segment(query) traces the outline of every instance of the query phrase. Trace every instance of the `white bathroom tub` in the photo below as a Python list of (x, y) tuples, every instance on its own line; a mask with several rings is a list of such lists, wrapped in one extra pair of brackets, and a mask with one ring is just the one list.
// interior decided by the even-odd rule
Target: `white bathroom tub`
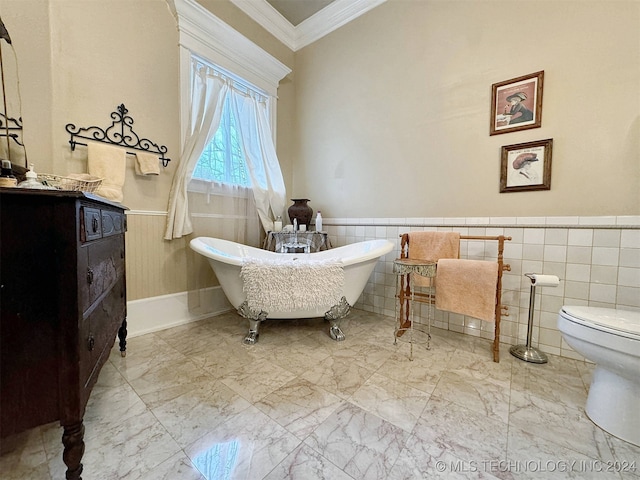
[[(324, 317), (331, 322), (330, 335), (336, 341), (344, 340), (344, 335), (339, 327), (338, 321), (348, 314), (350, 308), (359, 298), (378, 260), (393, 249), (393, 244), (387, 240), (371, 240), (313, 253), (277, 253), (220, 239), (208, 237), (197, 237), (190, 242), (190, 248), (207, 258), (228, 300), (237, 309), (239, 314), (249, 319), (250, 326), (249, 333), (245, 338), (245, 343), (252, 344), (257, 341), (260, 322), (268, 318), (293, 319)], [(341, 262), (344, 270), (344, 289), (341, 302), (337, 305), (312, 306), (291, 311), (270, 311), (259, 315), (246, 309), (246, 296), (241, 275), (242, 264), (248, 259), (255, 259), (275, 261), (288, 261), (297, 257), (312, 260), (335, 260)]]

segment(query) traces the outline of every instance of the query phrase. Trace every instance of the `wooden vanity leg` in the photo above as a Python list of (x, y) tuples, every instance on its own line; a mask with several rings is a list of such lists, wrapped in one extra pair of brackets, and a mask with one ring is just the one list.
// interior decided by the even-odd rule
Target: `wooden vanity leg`
[(81, 475), (83, 468), (81, 461), (85, 449), (84, 438), (84, 426), (82, 420), (81, 422), (72, 425), (64, 426), (64, 432), (62, 438), (62, 442), (64, 446), (63, 461), (67, 467), (66, 476), (66, 480), (81, 480)]
[(121, 356), (124, 357), (126, 356), (126, 348), (127, 326), (127, 322), (126, 317), (123, 321), (121, 326), (118, 331), (119, 344), (120, 348)]

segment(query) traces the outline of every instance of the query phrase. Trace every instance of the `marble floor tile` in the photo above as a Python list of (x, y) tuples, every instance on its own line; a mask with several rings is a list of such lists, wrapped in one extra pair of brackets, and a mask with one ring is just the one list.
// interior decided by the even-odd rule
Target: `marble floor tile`
[(229, 418), (215, 429), (184, 449), (191, 461), (206, 479), (217, 479), (228, 478), (250, 480), (263, 478), (296, 448), (301, 444), (300, 440), (262, 412), (253, 406)]
[(353, 478), (317, 452), (305, 445), (301, 445), (290, 454), (275, 468), (263, 480), (290, 480), (294, 479), (307, 480), (353, 480)]
[(496, 380), (488, 376), (483, 379), (477, 378), (478, 374), (466, 373), (460, 370), (448, 371), (443, 372), (439, 381), (433, 392), (432, 396), (460, 405), (480, 414), (507, 424), (509, 419), (510, 391), (509, 382)]
[(198, 383), (196, 388), (190, 389), (179, 395), (153, 408), (152, 412), (158, 420), (162, 424), (181, 447), (185, 447), (214, 429), (227, 418), (243, 411), (251, 406), (249, 402), (219, 381)]
[(122, 373), (136, 393), (142, 397), (170, 387), (179, 386), (192, 383), (196, 381), (206, 382), (211, 380), (211, 376), (187, 358), (185, 357), (172, 364), (165, 363), (155, 364), (152, 360), (134, 369), (128, 369)]
[(517, 472), (518, 478), (527, 479), (538, 479), (544, 476), (552, 476), (560, 474), (565, 478), (590, 479), (596, 480), (600, 479), (605, 480), (620, 478), (616, 472), (603, 471), (600, 467), (600, 460), (589, 457), (575, 450), (561, 446), (556, 443), (537, 437), (526, 431), (511, 426), (508, 436), (508, 445), (506, 462), (490, 465), (499, 478), (509, 467), (510, 473)]
[[(100, 480), (121, 479), (135, 479), (145, 474), (179, 452), (181, 448), (150, 412), (147, 411), (133, 418), (115, 423), (109, 428), (96, 435), (86, 439), (85, 446), (85, 451), (82, 461), (84, 468), (83, 478)], [(63, 479), (66, 468), (62, 462), (61, 454), (50, 459), (50, 471), (52, 478)]]
[(35, 428), (3, 439), (0, 443), (0, 472), (8, 478), (13, 479), (41, 478), (45, 479), (49, 477), (47, 460), (48, 460), (41, 428)]
[(609, 434), (605, 433), (605, 437), (613, 456), (613, 461), (611, 467), (620, 472), (624, 479), (637, 480), (640, 476), (640, 446), (633, 445), (627, 442), (617, 438)]
[(514, 377), (511, 385), (512, 391), (517, 391), (527, 395), (532, 395), (556, 403), (565, 405), (567, 408), (579, 410), (585, 408), (587, 397), (587, 391), (581, 381), (576, 386), (575, 382), (561, 382), (561, 377), (550, 379), (548, 375), (534, 375), (524, 372), (514, 372)]
[(342, 400), (337, 396), (315, 385), (304, 379), (296, 378), (255, 403), (256, 407), (299, 438), (304, 439), (321, 423), (342, 404)]
[(395, 462), (409, 435), (406, 431), (352, 404), (346, 403), (342, 407), (325, 420), (304, 442), (354, 478), (364, 480), (385, 478)]
[(442, 350), (437, 346), (433, 346), (431, 350), (418, 351), (414, 351), (413, 360), (410, 361), (406, 345), (400, 345), (400, 348), (393, 352), (380, 367), (377, 372), (387, 377), (404, 383), (429, 394), (433, 392), (448, 364), (454, 351)]
[(191, 462), (189, 458), (181, 451), (154, 468), (138, 477), (141, 480), (208, 480)]
[(439, 397), (434, 394), (429, 400), (413, 431), (415, 438), (414, 444), (421, 442), (424, 448), (434, 457), (440, 458), (445, 451), (460, 459), (468, 461), (474, 460), (478, 462), (504, 459), (506, 454), (508, 425), (497, 419), (478, 412)]
[[(296, 341), (292, 340), (290, 344), (285, 347), (271, 344), (265, 346), (259, 343), (252, 347), (252, 355), (259, 361), (266, 360), (275, 364), (296, 375), (300, 375), (306, 371), (311, 363), (320, 363), (330, 355), (330, 351), (308, 335), (305, 335)], [(284, 335), (279, 334), (278, 339)]]
[(513, 366), (516, 361), (515, 357), (510, 356), (503, 359), (499, 363), (493, 362), (492, 357), (482, 353), (475, 353), (459, 348), (457, 348), (450, 358), (447, 368), (448, 371), (462, 374), (475, 380), (486, 381), (494, 381), (497, 383), (503, 383), (508, 385), (511, 380)]
[(267, 360), (263, 360), (240, 368), (221, 377), (220, 381), (252, 403), (256, 402), (278, 389), (295, 378), (297, 377), (292, 373)]
[(362, 339), (355, 338), (353, 339), (348, 339), (343, 342), (336, 342), (336, 347), (331, 353), (331, 357), (336, 360), (353, 362), (363, 367), (373, 369), (378, 369), (393, 353), (393, 344), (386, 345), (375, 346), (367, 341)]
[(330, 356), (322, 361), (314, 365), (308, 366), (308, 370), (301, 374), (302, 378), (344, 399), (351, 397), (370, 377), (375, 372), (375, 368), (366, 367), (347, 360), (340, 360)]
[(376, 373), (367, 380), (362, 387), (355, 392), (350, 400), (354, 404), (367, 411), (403, 429), (408, 432), (412, 431), (429, 398), (429, 394), (398, 381), (390, 379), (380, 374)]
[(605, 461), (613, 461), (611, 448), (607, 445), (604, 431), (591, 422), (582, 409), (575, 409), (564, 404), (542, 398), (528, 392), (523, 392), (512, 388), (509, 421), (510, 425), (527, 431), (536, 436), (546, 439), (566, 448), (572, 449), (589, 457)]
[(208, 351), (189, 355), (189, 359), (199, 368), (216, 378), (220, 378), (243, 367), (250, 365), (257, 361), (258, 357), (251, 352), (251, 347), (244, 345), (238, 340), (235, 344), (219, 346)]
[(444, 450), (437, 456), (426, 447), (425, 443), (412, 436), (408, 441), (389, 474), (386, 480), (404, 480), (427, 479), (432, 478), (462, 480), (466, 479), (493, 480), (497, 478), (490, 473), (489, 464), (476, 460), (462, 460)]
[[(323, 318), (266, 322), (258, 344), (250, 346), (241, 343), (249, 324), (235, 312), (129, 339), (125, 358), (115, 345), (95, 385), (84, 416), (86, 449), (83, 459), (85, 480), (288, 480), (487, 479), (584, 478), (640, 480), (640, 449), (601, 430), (585, 416), (584, 407), (594, 365), (550, 355), (548, 365), (529, 364), (509, 355), (509, 345), (500, 345), (500, 363), (492, 362), (492, 344), (489, 340), (432, 328), (431, 350), (415, 343), (411, 361), (407, 342), (393, 343), (395, 319), (355, 309), (341, 322), (347, 338), (338, 343), (328, 336), (328, 324)], [(62, 429), (55, 421), (3, 439), (0, 443), (0, 478), (10, 480), (63, 480)]]

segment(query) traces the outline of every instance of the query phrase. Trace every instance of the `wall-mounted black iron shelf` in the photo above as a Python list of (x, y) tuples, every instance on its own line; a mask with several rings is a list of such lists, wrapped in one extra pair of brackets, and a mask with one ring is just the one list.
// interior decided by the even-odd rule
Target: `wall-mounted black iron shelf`
[[(170, 159), (165, 157), (167, 150), (166, 146), (161, 146), (145, 138), (141, 138), (133, 131), (132, 126), (134, 122), (132, 117), (127, 115), (128, 111), (124, 104), (120, 104), (114, 112), (110, 115), (113, 120), (110, 126), (105, 129), (96, 126), (92, 126), (85, 128), (80, 128), (71, 123), (66, 125), (66, 131), (71, 135), (70, 139), (71, 151), (75, 150), (76, 145), (88, 145), (75, 139), (80, 138), (114, 145), (136, 150), (158, 154), (163, 166), (166, 168)], [(135, 152), (128, 152), (130, 154), (135, 154)]]
[(12, 117), (8, 117), (0, 112), (0, 137), (9, 137), (18, 145), (24, 148), (24, 144), (22, 142), (21, 133), (23, 129), (22, 118), (17, 119)]

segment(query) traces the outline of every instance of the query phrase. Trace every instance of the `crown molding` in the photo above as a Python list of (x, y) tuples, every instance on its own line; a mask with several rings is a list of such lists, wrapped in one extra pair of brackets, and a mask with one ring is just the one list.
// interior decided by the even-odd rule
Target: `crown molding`
[(255, 21), (294, 52), (312, 43), (381, 4), (387, 0), (336, 0), (295, 27), (289, 22), (273, 7), (265, 0), (230, 0), (234, 4)]
[(273, 7), (265, 0), (229, 0), (246, 14), (279, 40), (292, 50), (296, 51), (297, 37), (296, 28), (288, 21)]
[(175, 8), (178, 22), (179, 38), (180, 45), (196, 54), (213, 61), (231, 72), (244, 78), (272, 95), (276, 95), (278, 82), (292, 71), (285, 65), (222, 21), (194, 0), (175, 0)]

